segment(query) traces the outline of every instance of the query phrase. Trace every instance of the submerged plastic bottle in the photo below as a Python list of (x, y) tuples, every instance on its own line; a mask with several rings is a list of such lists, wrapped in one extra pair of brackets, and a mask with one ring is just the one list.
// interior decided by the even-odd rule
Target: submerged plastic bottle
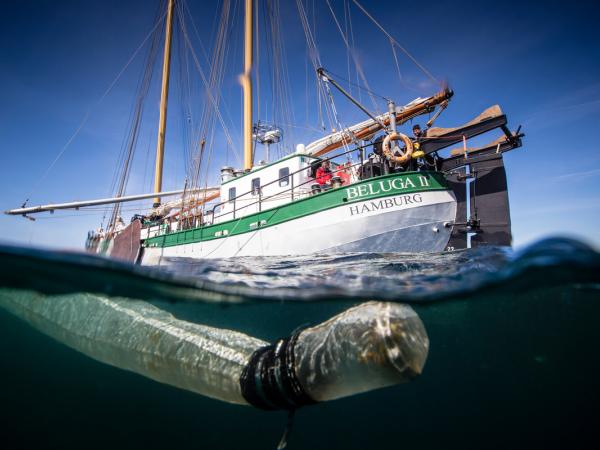
[(249, 358), (256, 349), (269, 343), (238, 332), (201, 325), (176, 319), (173, 315), (144, 301), (118, 298), (111, 298), (90, 294), (74, 294), (55, 296), (46, 296), (32, 292), (1, 290), (0, 295), (0, 305), (4, 307), (36, 328), (63, 343), (99, 361), (141, 374), (155, 380), (227, 402), (246, 404), (241, 394), (239, 377)]
[[(105, 297), (91, 294), (76, 294), (47, 297), (33, 292), (12, 290), (0, 290), (0, 305), (41, 331), (97, 360), (144, 375), (158, 381), (231, 403), (257, 405), (243, 395), (243, 375), (257, 354), (276, 354), (280, 347), (235, 331), (205, 326), (176, 319), (171, 314), (143, 301)], [(407, 381), (421, 373), (427, 357), (429, 341), (423, 324), (413, 309), (406, 305), (376, 302), (367, 302), (349, 309), (323, 323), (295, 334), (284, 360), (292, 363), (286, 365), (287, 376), (293, 378), (296, 388), (312, 402), (326, 401)], [(279, 373), (278, 360), (266, 358), (259, 373), (268, 374)], [(275, 377), (275, 384), (281, 381)]]
[(326, 401), (408, 381), (422, 372), (428, 353), (429, 342), (425, 327), (416, 313), (410, 306), (392, 303), (368, 302), (349, 309), (321, 324), (305, 330), (299, 335), (295, 348), (296, 374), (309, 396), (317, 401)]

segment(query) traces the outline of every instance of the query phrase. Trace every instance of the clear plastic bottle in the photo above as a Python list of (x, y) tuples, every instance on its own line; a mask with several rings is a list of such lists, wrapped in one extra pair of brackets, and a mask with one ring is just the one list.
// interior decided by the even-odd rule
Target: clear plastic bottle
[(376, 302), (368, 302), (349, 309), (319, 325), (302, 331), (295, 346), (296, 376), (309, 396), (316, 401), (326, 401), (408, 381), (421, 373), (427, 357), (429, 346), (429, 341), (424, 325), (416, 313), (410, 306), (401, 304)]
[[(240, 376), (256, 350), (265, 347), (268, 343), (236, 331), (205, 326), (176, 319), (171, 314), (143, 301), (105, 297), (91, 294), (74, 294), (49, 297), (28, 291), (0, 290), (0, 305), (55, 339), (100, 361), (147, 376), (152, 379), (231, 403), (247, 404), (240, 387)], [(413, 309), (406, 305), (376, 302), (368, 302), (349, 309), (323, 323), (300, 332), (294, 345), (295, 375), (303, 390), (315, 401), (326, 401), (407, 381), (421, 372), (427, 356), (429, 341), (423, 324)]]
[(269, 343), (235, 331), (205, 326), (176, 319), (173, 315), (144, 301), (118, 298), (111, 298), (89, 294), (75, 294), (55, 296), (46, 296), (26, 291), (12, 291), (8, 296), (5, 291), (0, 291), (0, 304), (41, 331), (63, 343), (99, 361), (144, 375), (158, 381), (231, 403), (247, 404), (241, 393), (239, 379), (242, 371), (253, 352)]

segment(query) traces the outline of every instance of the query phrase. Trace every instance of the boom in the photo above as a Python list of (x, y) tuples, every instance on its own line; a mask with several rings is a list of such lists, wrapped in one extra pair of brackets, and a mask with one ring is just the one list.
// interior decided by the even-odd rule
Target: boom
[[(74, 202), (51, 204), (29, 207), (24, 207), (5, 211), (4, 213), (8, 215), (23, 215), (57, 210), (70, 209), (77, 209), (85, 207), (128, 202), (152, 198), (158, 195), (161, 197), (176, 196), (184, 193), (184, 190), (171, 191), (127, 196)], [(212, 188), (202, 189), (187, 190), (187, 193), (196, 192), (212, 191), (219, 188)]]

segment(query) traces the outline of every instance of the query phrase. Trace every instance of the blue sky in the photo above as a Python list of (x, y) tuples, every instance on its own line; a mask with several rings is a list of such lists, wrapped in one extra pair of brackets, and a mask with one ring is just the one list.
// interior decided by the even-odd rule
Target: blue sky
[[(549, 235), (572, 235), (600, 247), (600, 138), (600, 59), (598, 55), (600, 8), (593, 2), (412, 2), (362, 1), (368, 11), (437, 78), (447, 80), (456, 93), (447, 110), (438, 121), (437, 126), (453, 126), (466, 122), (492, 104), (501, 104), (512, 129), (523, 124), (524, 147), (506, 155), (514, 239), (516, 247)], [(0, 193), (0, 210), (18, 206), (28, 197), (31, 205), (108, 196), (117, 158), (124, 138), (146, 47), (135, 57), (105, 97), (104, 93), (152, 28), (158, 1), (33, 1), (6, 2), (0, 20)], [(415, 97), (432, 94), (438, 87), (399, 52), (400, 79), (388, 40), (351, 3), (350, 10), (355, 41), (355, 51), (372, 90), (404, 103)], [(287, 128), (285, 137), (288, 147), (317, 138), (318, 119), (313, 75), (307, 66), (305, 41), (294, 0), (281, 2), (281, 18), (290, 88), (288, 102), (298, 127)], [(81, 249), (87, 230), (99, 227), (102, 211), (79, 213), (69, 212), (41, 215), (35, 223), (19, 217), (0, 216), (0, 240), (16, 243)], [(232, 1), (232, 16), (238, 17), (230, 30), (222, 109), (235, 144), (239, 143), (241, 89), (236, 77), (242, 68), (238, 2)], [(150, 190), (158, 108), (158, 80), (154, 77), (127, 194)], [(348, 55), (325, 2), (320, 2), (314, 17), (317, 42), (323, 64), (334, 73), (348, 76)], [(178, 108), (170, 105), (167, 138), (164, 189), (181, 188), (184, 178), (182, 122)], [(186, 0), (203, 44), (210, 48), (219, 2)], [(215, 166), (236, 161), (232, 149), (227, 149), (222, 131), (217, 129), (214, 148)], [(334, 100), (345, 125), (365, 117), (338, 95)], [(269, 105), (268, 75), (261, 75), (262, 115)], [(49, 172), (44, 173), (87, 116), (84, 126)], [(340, 21), (344, 16), (344, 0), (330, 0)], [(262, 44), (261, 67), (267, 71), (266, 46)], [(172, 84), (171, 100), (178, 100), (176, 79)], [(193, 107), (198, 111), (205, 99), (199, 97)], [(357, 75), (351, 63), (350, 75), (353, 80)], [(363, 92), (361, 99), (371, 107)]]

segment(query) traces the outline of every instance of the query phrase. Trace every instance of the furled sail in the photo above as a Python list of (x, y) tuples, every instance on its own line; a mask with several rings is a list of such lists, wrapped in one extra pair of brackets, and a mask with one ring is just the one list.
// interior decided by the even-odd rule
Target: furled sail
[[(369, 119), (324, 137), (308, 144), (304, 148), (301, 152), (309, 155), (318, 156), (325, 154), (352, 142), (356, 139), (359, 140), (370, 139), (376, 133), (382, 130), (381, 123), (387, 126), (390, 122), (390, 116), (388, 112), (375, 117), (378, 121)], [(425, 98), (418, 98), (404, 106), (396, 108), (396, 124), (399, 125), (419, 115), (432, 111), (435, 106), (451, 98), (454, 92), (447, 88), (432, 96)]]
[(157, 216), (165, 216), (175, 209), (190, 209), (208, 202), (220, 196), (220, 189), (217, 187), (209, 187), (205, 189), (196, 190), (175, 200), (163, 203), (151, 210), (150, 214)]

